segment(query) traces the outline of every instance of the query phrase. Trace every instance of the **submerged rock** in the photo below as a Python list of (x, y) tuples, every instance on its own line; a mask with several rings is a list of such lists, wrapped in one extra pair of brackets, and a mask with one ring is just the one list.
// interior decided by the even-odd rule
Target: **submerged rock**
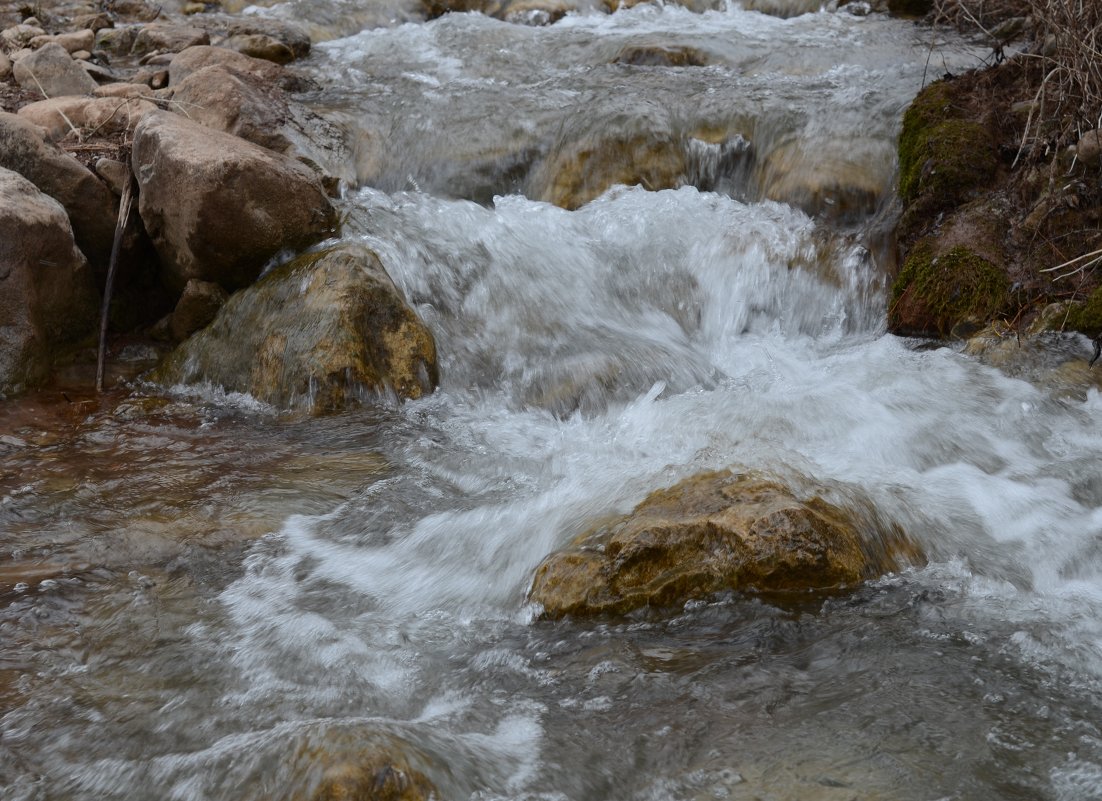
[(532, 198), (552, 203), (563, 208), (573, 210), (593, 200), (615, 184), (638, 185), (653, 191), (680, 187), (688, 182), (689, 162), (684, 144), (675, 136), (640, 133), (621, 137), (585, 139), (562, 146), (554, 152), (534, 170), (527, 193)]
[(630, 44), (623, 47), (614, 58), (613, 63), (631, 66), (654, 67), (684, 67), (707, 66), (711, 61), (705, 52), (697, 48), (684, 45), (662, 44)]
[(436, 796), (435, 787), (424, 774), (413, 768), (401, 758), (378, 755), (363, 762), (334, 766), (326, 771), (317, 789), (311, 797), (311, 801), (428, 801)]
[(282, 65), (287, 64), (295, 60), (295, 54), (288, 45), (270, 36), (263, 34), (238, 34), (228, 38), (222, 46), (250, 56)]
[(0, 168), (0, 335), (0, 396), (21, 391), (40, 383), (48, 376), (53, 349), (91, 331), (97, 304), (90, 269), (74, 241), (71, 227), (62, 206), (15, 172)]
[(211, 324), (181, 345), (151, 377), (164, 385), (210, 382), (231, 391), (245, 392), (264, 402), (281, 408), (298, 407), (324, 412), (364, 401), (374, 394), (389, 391), (402, 398), (418, 398), (434, 389), (438, 379), (435, 342), (430, 332), (404, 300), (374, 253), (362, 246), (344, 245), (308, 255), (275, 269), (251, 287), (231, 297)]
[(601, 6), (594, 0), (421, 0), (425, 13), (430, 20), (450, 13), (476, 12), (498, 19), (516, 24), (539, 25), (553, 24), (570, 12), (592, 10)]
[(311, 49), (311, 40), (308, 32), (299, 25), (272, 17), (257, 15), (238, 16), (223, 14), (207, 14), (192, 16), (189, 21), (193, 24), (206, 30), (213, 35), (223, 36), (231, 39), (236, 36), (262, 35), (274, 39), (287, 47), (297, 60), (306, 57)]
[(917, 549), (895, 528), (878, 537), (863, 536), (858, 517), (817, 497), (803, 502), (777, 481), (762, 477), (721, 471), (698, 474), (672, 487), (652, 493), (630, 513), (582, 534), (566, 549), (551, 555), (537, 568), (529, 598), (543, 606), (545, 616), (620, 614), (639, 608), (670, 606), (725, 590), (783, 594), (837, 590), (889, 572), (918, 557)]
[(1089, 340), (1068, 329), (1068, 321), (1076, 307), (1065, 304), (1052, 304), (1041, 313), (1028, 330), (1018, 331), (1006, 325), (991, 325), (969, 339), (965, 346), (965, 353), (1009, 376), (1027, 381), (1057, 397), (1085, 401), (1091, 390), (1102, 391), (1102, 372), (1096, 364), (1093, 370), (1089, 364), (1092, 353)]
[(332, 234), (336, 226), (336, 214), (316, 174), (301, 163), (231, 135), (216, 131), (169, 112), (158, 111), (147, 114), (134, 131), (133, 167), (140, 189), (139, 212), (167, 271), (166, 282), (180, 292), (190, 278), (213, 281), (231, 290), (246, 286), (256, 279), (265, 263), (282, 250), (300, 250)]
[(763, 197), (797, 206), (809, 214), (844, 221), (853, 221), (871, 214), (882, 200), (883, 188), (889, 185), (893, 173), (891, 145), (873, 140), (850, 140), (843, 141), (790, 141), (773, 148), (757, 165), (756, 175)]

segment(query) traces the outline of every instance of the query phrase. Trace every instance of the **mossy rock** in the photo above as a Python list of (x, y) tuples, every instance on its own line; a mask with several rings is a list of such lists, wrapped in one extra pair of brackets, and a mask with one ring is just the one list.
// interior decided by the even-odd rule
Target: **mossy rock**
[(966, 118), (964, 111), (955, 101), (951, 84), (941, 81), (930, 85), (917, 96), (904, 115), (902, 132), (899, 140), (900, 196), (907, 206), (903, 226), (905, 230), (921, 228), (933, 215), (958, 204), (991, 181), (997, 171), (998, 161), (993, 138), (984, 125)]
[(209, 383), (250, 395), (277, 408), (304, 408), (317, 413), (363, 403), (379, 393), (392, 393), (400, 398), (418, 398), (435, 388), (438, 378), (435, 342), (433, 337), (390, 279), (375, 253), (365, 247), (349, 243), (308, 255), (276, 268), (252, 286), (231, 296), (211, 324), (180, 345), (149, 378), (163, 385)]
[(890, 331), (903, 335), (940, 337), (976, 331), (1006, 308), (1009, 300), (1009, 283), (1003, 271), (965, 246), (958, 246), (938, 255), (934, 240), (923, 240), (912, 249), (899, 275), (893, 284), (888, 318)]
[(579, 537), (567, 548), (548, 557), (536, 570), (529, 598), (542, 606), (545, 618), (621, 614), (645, 607), (671, 607), (724, 590), (759, 592), (779, 601), (786, 597), (808, 598), (807, 592), (837, 591), (898, 568), (901, 564), (922, 558), (898, 528), (871, 533), (855, 515), (820, 498), (801, 500), (781, 483), (768, 477), (720, 471), (695, 475), (670, 488), (654, 492), (627, 515), (598, 526)]
[(1098, 336), (1102, 331), (1102, 287), (1098, 287), (1089, 297), (1085, 303), (1073, 305), (1067, 313), (1066, 329), (1078, 331), (1091, 337)]

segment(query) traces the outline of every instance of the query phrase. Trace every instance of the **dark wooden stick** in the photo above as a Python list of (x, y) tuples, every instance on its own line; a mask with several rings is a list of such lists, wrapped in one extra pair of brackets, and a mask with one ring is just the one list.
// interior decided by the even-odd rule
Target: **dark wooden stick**
[(96, 377), (96, 393), (103, 392), (104, 386), (106, 347), (110, 302), (112, 295), (122, 237), (130, 214), (132, 203), (132, 189), (134, 181), (132, 171), (128, 171), (128, 178), (120, 200), (119, 213), (117, 220), (102, 303)]

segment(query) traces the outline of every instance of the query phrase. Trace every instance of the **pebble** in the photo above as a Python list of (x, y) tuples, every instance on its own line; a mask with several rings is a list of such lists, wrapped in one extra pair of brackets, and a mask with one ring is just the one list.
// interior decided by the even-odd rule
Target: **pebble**
[(1088, 167), (1092, 167), (1098, 164), (1102, 159), (1102, 128), (1085, 132), (1076, 145), (1076, 154), (1079, 160)]

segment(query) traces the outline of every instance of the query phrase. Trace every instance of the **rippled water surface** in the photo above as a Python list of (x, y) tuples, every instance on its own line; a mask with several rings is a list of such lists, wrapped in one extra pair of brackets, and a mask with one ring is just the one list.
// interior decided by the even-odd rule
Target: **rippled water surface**
[[(901, 112), (921, 84), (929, 49), (906, 21), (823, 12), (784, 20), (734, 8), (698, 14), (674, 7), (570, 15), (552, 27), (524, 27), (469, 14), (378, 28), (321, 3), (309, 22), (329, 38), (304, 65), (324, 88), (307, 99), (348, 134), (344, 236), (368, 241), (439, 340), (443, 386), (422, 401), (316, 418), (293, 417), (211, 389), (148, 398), (142, 389), (100, 397), (60, 389), (0, 405), (0, 780), (3, 799), (307, 799), (327, 767), (393, 754), (424, 773), (444, 799), (838, 799), (1102, 799), (1102, 398), (1078, 360), (1070, 391), (1007, 377), (949, 348), (931, 349), (884, 334), (896, 133)], [(867, 499), (924, 547), (930, 564), (870, 583), (851, 594), (782, 607), (737, 594), (614, 620), (541, 622), (524, 598), (535, 565), (590, 525), (697, 471), (726, 467), (775, 473), (799, 492)], [(549, 179), (579, 147), (638, 135), (684, 154), (691, 168), (663, 192), (618, 185), (571, 212), (541, 200)], [(626, 45), (688, 45), (705, 54), (703, 67), (614, 65)], [(261, 12), (305, 19), (311, 10), (299, 2)], [(967, 52), (947, 50), (932, 61), (960, 65)], [(1066, 353), (1087, 354), (1086, 341), (1065, 340)]]

